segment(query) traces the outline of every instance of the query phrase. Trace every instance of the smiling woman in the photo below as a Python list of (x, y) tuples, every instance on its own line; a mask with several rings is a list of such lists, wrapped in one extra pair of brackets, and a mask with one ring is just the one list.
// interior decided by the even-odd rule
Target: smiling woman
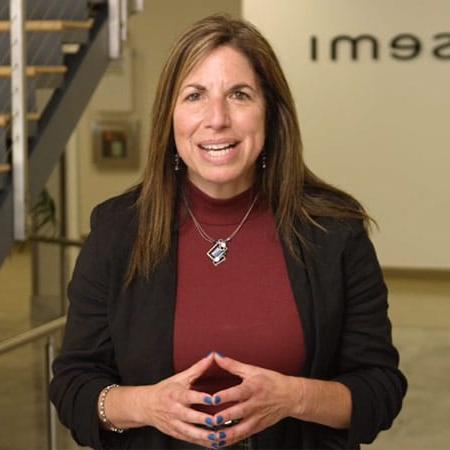
[(50, 394), (64, 424), (68, 425), (78, 443), (98, 449), (186, 449), (226, 447), (244, 449), (358, 449), (360, 444), (373, 441), (380, 430), (389, 428), (401, 407), (407, 381), (398, 369), (398, 354), (392, 343), (387, 307), (387, 293), (377, 258), (368, 236), (369, 217), (357, 200), (316, 177), (304, 164), (300, 134), (292, 96), (276, 56), (265, 38), (248, 22), (212, 15), (192, 25), (175, 43), (162, 72), (155, 99), (147, 168), (140, 185), (96, 207), (92, 215), (92, 230), (80, 255), (69, 289), (70, 309), (62, 353), (55, 361)]
[(194, 185), (213, 198), (230, 198), (248, 189), (254, 182), (256, 161), (262, 150), (265, 138), (265, 99), (256, 75), (247, 58), (240, 52), (229, 46), (223, 46), (214, 50), (196, 65), (183, 82), (177, 100), (174, 112), (173, 123), (176, 148), (187, 168), (187, 175)]

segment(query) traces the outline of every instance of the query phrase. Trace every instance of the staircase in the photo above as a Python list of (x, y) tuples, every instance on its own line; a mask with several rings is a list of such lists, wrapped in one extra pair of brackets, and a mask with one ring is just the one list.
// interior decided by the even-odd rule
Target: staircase
[[(120, 44), (126, 37), (126, 19), (129, 13), (140, 11), (143, 6), (143, 0), (13, 0), (24, 3), (26, 16), (23, 26), (25, 39), (23, 47), (26, 53), (26, 66), (23, 71), (25, 79), (26, 133), (25, 141), (27, 158), (24, 164), (24, 170), (13, 163), (13, 146), (16, 153), (17, 144), (13, 145), (12, 137), (14, 120), (19, 121), (17, 111), (12, 118), (12, 77), (17, 75), (17, 65), (14, 71), (11, 65), (11, 39), (13, 23), (10, 19), (10, 0), (0, 0), (0, 265), (8, 254), (15, 240), (24, 238), (16, 235), (14, 216), (21, 215), (20, 207), (25, 207), (25, 214), (36, 201), (53, 169), (59, 160), (69, 138), (89, 100), (106, 69), (111, 58), (120, 57)], [(27, 192), (28, 204), (18, 206), (15, 184), (22, 176), (26, 177), (24, 183)]]

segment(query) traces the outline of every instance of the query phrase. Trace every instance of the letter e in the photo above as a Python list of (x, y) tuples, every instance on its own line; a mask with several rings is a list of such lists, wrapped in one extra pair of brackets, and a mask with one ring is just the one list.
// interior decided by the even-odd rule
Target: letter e
[(419, 39), (415, 36), (411, 34), (400, 34), (391, 40), (391, 46), (392, 49), (391, 56), (396, 59), (403, 60), (411, 60), (415, 58), (420, 54), (421, 50), (421, 43)]

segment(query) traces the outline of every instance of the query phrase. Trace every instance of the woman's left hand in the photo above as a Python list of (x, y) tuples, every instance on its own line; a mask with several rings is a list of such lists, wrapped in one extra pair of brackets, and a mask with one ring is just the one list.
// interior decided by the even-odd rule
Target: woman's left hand
[(302, 395), (302, 387), (301, 378), (289, 376), (270, 370), (242, 363), (233, 359), (215, 354), (215, 360), (218, 366), (229, 372), (238, 376), (243, 380), (241, 384), (218, 392), (213, 396), (216, 403), (238, 402), (232, 406), (216, 414), (215, 419), (217, 425), (241, 418), (241, 421), (236, 425), (222, 430), (221, 437), (227, 446), (244, 439), (276, 423), (286, 417), (293, 415), (294, 409), (298, 409)]

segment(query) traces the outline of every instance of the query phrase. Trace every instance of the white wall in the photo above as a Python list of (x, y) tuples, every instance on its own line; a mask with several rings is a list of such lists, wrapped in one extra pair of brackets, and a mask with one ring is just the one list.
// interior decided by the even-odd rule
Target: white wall
[[(307, 162), (318, 175), (350, 192), (360, 199), (381, 226), (381, 233), (373, 235), (383, 266), (407, 268), (450, 269), (450, 179), (449, 175), (450, 159), (448, 127), (450, 113), (449, 60), (441, 61), (432, 56), (434, 33), (443, 32), (449, 33), (450, 2), (443, 0), (424, 1), (420, 0), (313, 0), (243, 0), (243, 16), (255, 24), (272, 43), (285, 70), (297, 104), (304, 141)], [(340, 34), (356, 35), (368, 33), (379, 39), (380, 59), (374, 62), (362, 46), (361, 58), (356, 62), (350, 60), (348, 49), (341, 47), (342, 58), (338, 62), (329, 60), (329, 40)], [(419, 57), (410, 61), (399, 61), (391, 58), (390, 40), (399, 33), (412, 33), (422, 40), (423, 50)], [(319, 36), (320, 59), (311, 61), (309, 44), (311, 35)], [(450, 46), (444, 52), (450, 57)]]

